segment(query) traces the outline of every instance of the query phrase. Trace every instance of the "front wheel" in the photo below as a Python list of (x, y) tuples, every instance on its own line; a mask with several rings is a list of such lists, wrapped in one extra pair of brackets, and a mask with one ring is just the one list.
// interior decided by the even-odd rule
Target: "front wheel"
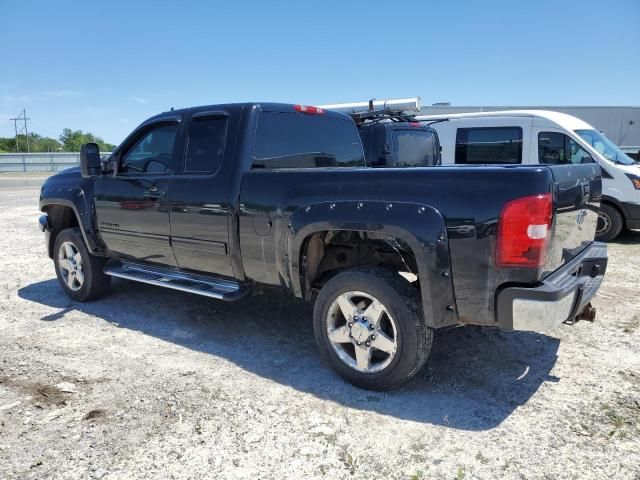
[(415, 375), (424, 364), (431, 348), (433, 333), (424, 320), (417, 290), (406, 280), (398, 274), (382, 268), (364, 267), (343, 272), (330, 279), (321, 289), (314, 308), (314, 333), (321, 354), (334, 370), (347, 381), (362, 388), (378, 390), (388, 390), (399, 386)]
[(618, 209), (605, 203), (601, 203), (600, 210), (598, 216), (596, 234), (596, 239), (600, 241), (609, 241), (615, 239), (621, 232), (623, 228), (624, 222), (622, 215)]
[(66, 295), (77, 301), (87, 301), (97, 297), (106, 291), (110, 283), (110, 276), (103, 274), (104, 259), (90, 254), (78, 228), (68, 228), (58, 233), (54, 246), (54, 263), (58, 280)]

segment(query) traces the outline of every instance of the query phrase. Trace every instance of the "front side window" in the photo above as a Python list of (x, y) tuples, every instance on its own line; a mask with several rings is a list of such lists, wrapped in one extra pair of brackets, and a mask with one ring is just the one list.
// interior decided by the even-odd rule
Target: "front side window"
[(479, 127), (477, 128), (458, 128), (456, 136), (455, 164), (517, 164), (522, 162), (522, 127)]
[(415, 130), (394, 130), (395, 138), (394, 151), (396, 163), (392, 166), (399, 167), (415, 167), (432, 166), (437, 164), (437, 152), (435, 134), (431, 131), (413, 129)]
[(364, 156), (361, 142), (356, 127), (350, 120), (320, 115), (312, 115), (288, 113), (262, 112), (258, 121), (253, 156), (253, 169), (260, 169), (342, 167), (364, 166)]
[(590, 154), (576, 143), (573, 139), (566, 135), (558, 132), (540, 132), (538, 135), (538, 155), (539, 163), (544, 164), (570, 164), (593, 163), (594, 161)]
[(150, 129), (137, 140), (122, 156), (121, 165), (119, 173), (126, 174), (161, 174), (169, 172), (173, 155), (174, 146), (179, 127), (177, 123), (160, 124)]
[(192, 120), (189, 129), (189, 135), (183, 171), (186, 173), (212, 173), (216, 172), (222, 160), (224, 154), (227, 134), (227, 118), (223, 117), (197, 117)]

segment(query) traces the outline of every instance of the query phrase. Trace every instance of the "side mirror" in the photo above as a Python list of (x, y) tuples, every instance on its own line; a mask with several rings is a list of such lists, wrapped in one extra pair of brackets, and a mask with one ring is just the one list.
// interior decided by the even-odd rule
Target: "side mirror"
[(99, 148), (96, 143), (87, 143), (82, 146), (80, 152), (80, 164), (81, 174), (83, 178), (95, 178), (101, 174), (101, 162)]

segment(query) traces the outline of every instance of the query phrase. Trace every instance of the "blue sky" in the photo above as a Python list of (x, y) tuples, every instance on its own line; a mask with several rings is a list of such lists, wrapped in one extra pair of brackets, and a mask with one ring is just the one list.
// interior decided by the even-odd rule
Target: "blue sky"
[(113, 143), (119, 143), (129, 131), (149, 116), (169, 108), (235, 101), (277, 101), (316, 104), (421, 95), (424, 105), (444, 100), (460, 105), (640, 105), (640, 0), (593, 1), (581, 0), (403, 2), (369, 1), (213, 2), (111, 1), (103, 2), (0, 0), (0, 137), (13, 135), (13, 122), (8, 121), (26, 107), (32, 131), (55, 137), (66, 127), (92, 132)]

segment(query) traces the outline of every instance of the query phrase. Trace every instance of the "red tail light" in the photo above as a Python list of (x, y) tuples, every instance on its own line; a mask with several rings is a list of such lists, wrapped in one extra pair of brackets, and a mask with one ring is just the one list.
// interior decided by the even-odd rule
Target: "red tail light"
[(295, 105), (294, 108), (297, 112), (314, 115), (323, 115), (324, 113), (324, 109), (318, 107), (312, 106), (299, 105)]
[(545, 262), (550, 230), (553, 216), (552, 197), (549, 193), (520, 198), (509, 202), (502, 209), (499, 217), (496, 250), (496, 265), (500, 267), (541, 267)]

